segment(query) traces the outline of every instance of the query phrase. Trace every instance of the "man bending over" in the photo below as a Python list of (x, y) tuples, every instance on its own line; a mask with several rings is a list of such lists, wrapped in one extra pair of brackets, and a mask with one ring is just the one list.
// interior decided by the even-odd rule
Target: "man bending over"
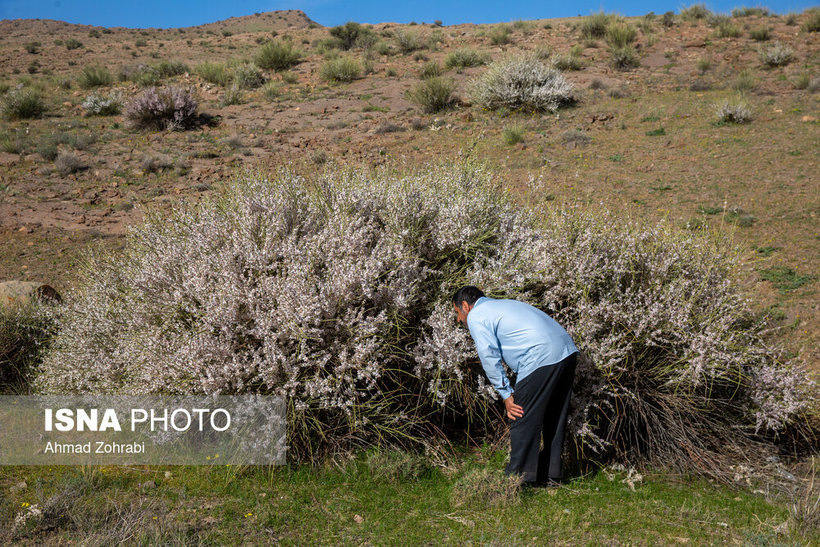
[[(458, 321), (466, 324), (474, 341), (484, 370), (490, 383), (503, 398), (510, 424), (511, 455), (505, 474), (521, 473), (524, 483), (547, 486), (556, 485), (562, 478), (562, 457), (564, 434), (578, 351), (572, 340), (563, 327), (545, 313), (530, 305), (516, 300), (488, 298), (475, 286), (464, 286), (453, 295), (453, 302)], [(516, 374), (514, 388), (508, 382), (502, 361)], [(539, 448), (543, 436), (544, 450)]]

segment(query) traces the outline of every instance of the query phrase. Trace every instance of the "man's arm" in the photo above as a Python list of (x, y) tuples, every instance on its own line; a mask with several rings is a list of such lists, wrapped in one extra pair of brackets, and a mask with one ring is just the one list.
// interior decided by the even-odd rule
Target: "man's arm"
[(468, 328), (475, 343), (478, 354), (487, 377), (494, 389), (506, 400), (512, 395), (513, 391), (507, 379), (503, 365), (500, 347), (498, 340), (494, 333), (480, 321), (469, 321), (468, 315)]

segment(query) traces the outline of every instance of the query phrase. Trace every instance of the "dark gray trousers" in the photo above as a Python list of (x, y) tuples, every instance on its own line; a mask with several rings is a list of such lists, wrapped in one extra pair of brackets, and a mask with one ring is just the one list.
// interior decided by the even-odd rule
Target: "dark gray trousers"
[[(565, 429), (577, 358), (577, 351), (558, 363), (540, 367), (515, 384), (513, 396), (515, 403), (523, 407), (523, 416), (510, 421), (511, 452), (510, 461), (505, 470), (505, 474), (520, 473), (525, 482), (543, 483), (549, 480), (558, 481), (562, 479), (562, 457)], [(543, 436), (544, 450), (539, 448)]]

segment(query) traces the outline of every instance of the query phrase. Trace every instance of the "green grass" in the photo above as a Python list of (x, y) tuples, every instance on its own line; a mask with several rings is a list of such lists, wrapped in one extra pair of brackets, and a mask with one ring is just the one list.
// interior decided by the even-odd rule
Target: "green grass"
[(53, 518), (50, 529), (33, 529), (16, 540), (94, 542), (105, 536), (110, 542), (127, 538), (130, 543), (178, 543), (193, 538), (206, 543), (263, 543), (412, 545), (435, 543), (452, 544), (474, 543), (535, 544), (570, 543), (594, 544), (611, 543), (670, 544), (679, 542), (764, 544), (818, 541), (818, 533), (801, 534), (787, 526), (783, 535), (776, 535), (775, 527), (789, 522), (789, 509), (743, 490), (734, 490), (698, 480), (651, 474), (630, 486), (625, 472), (603, 471), (574, 479), (559, 489), (524, 489), (518, 495), (489, 501), (460, 495), (464, 479), (485, 469), (497, 477), (505, 464), (505, 454), (484, 448), (462, 455), (447, 468), (437, 467), (422, 457), (387, 457), (383, 454), (360, 453), (355, 460), (337, 466), (257, 468), (207, 467), (5, 467), (0, 470), (0, 484), (28, 483), (28, 489), (9, 493), (0, 504), (0, 520), (10, 523), (26, 503), (43, 507), (47, 499), (62, 491), (52, 502), (62, 516)]
[(518, 125), (506, 126), (502, 131), (502, 137), (504, 141), (507, 145), (513, 145), (522, 142), (524, 139), (524, 128)]
[(762, 279), (769, 281), (782, 293), (797, 289), (813, 280), (813, 276), (799, 274), (790, 267), (782, 266), (773, 266), (771, 268), (760, 270), (760, 275)]

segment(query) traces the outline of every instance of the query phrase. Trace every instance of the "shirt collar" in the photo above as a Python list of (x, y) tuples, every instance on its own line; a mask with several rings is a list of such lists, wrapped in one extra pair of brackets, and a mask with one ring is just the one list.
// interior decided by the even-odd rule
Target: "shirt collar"
[(473, 306), (473, 308), (485, 301), (490, 300), (490, 298), (485, 296), (482, 296), (477, 299)]

